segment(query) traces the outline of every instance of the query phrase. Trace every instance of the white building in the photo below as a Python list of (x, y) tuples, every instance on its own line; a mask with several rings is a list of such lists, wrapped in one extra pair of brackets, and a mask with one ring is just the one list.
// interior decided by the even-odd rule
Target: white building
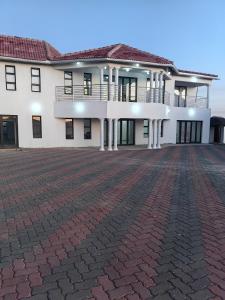
[(0, 147), (79, 147), (96, 146), (103, 150), (117, 150), (118, 145), (139, 145), (146, 144), (148, 148), (159, 148), (161, 144), (176, 143), (209, 143), (210, 126), (209, 91), (212, 82), (218, 76), (209, 74), (181, 70), (177, 69), (172, 61), (122, 44), (118, 44), (101, 48), (72, 53), (63, 55), (46, 42), (37, 40), (5, 36), (0, 36)]

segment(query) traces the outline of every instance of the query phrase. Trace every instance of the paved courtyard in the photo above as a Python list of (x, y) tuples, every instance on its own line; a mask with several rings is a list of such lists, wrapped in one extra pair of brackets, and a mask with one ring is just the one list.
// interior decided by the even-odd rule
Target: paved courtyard
[(15, 151), (0, 151), (0, 299), (51, 299), (96, 300), (119, 299), (129, 300), (148, 299), (160, 300), (173, 299), (194, 299), (199, 300), (216, 299), (225, 299), (225, 146), (205, 146), (177, 146), (165, 148), (159, 151), (151, 150), (108, 152), (101, 153), (95, 150), (50, 149)]

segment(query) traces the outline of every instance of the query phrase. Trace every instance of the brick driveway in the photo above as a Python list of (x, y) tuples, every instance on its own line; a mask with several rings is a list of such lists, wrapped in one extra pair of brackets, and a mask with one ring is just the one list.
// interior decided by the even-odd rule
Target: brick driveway
[(108, 152), (101, 153), (94, 150), (65, 150), (59, 149), (10, 151), (0, 152), (0, 299), (53, 299), (88, 299), (96, 300), (119, 299), (135, 300), (142, 299), (194, 299), (199, 300), (216, 299), (225, 299), (225, 146), (178, 146), (163, 149), (159, 151), (151, 150)]

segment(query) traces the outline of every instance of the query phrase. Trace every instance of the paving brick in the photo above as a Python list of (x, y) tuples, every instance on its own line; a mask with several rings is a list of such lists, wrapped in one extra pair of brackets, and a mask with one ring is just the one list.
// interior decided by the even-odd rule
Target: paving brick
[(224, 177), (218, 167), (224, 165), (225, 157), (224, 146), (203, 146), (170, 147), (156, 151), (122, 151), (118, 153), (100, 153), (94, 150), (84, 151), (79, 150), (45, 149), (0, 153), (2, 160), (0, 175), (5, 181), (0, 183), (1, 193), (0, 197), (1, 209), (0, 222), (1, 247), (0, 298), (9, 299), (91, 299), (120, 299), (124, 300), (157, 299), (188, 299), (223, 299), (225, 292), (225, 266), (224, 262), (225, 236), (224, 230), (225, 214), (225, 186)]

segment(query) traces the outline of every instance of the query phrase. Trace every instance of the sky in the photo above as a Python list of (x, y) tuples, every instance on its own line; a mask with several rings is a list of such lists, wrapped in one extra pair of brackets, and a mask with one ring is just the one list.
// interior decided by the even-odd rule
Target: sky
[(178, 68), (200, 71), (219, 75), (220, 80), (215, 82), (211, 91), (211, 100), (210, 104), (213, 112), (225, 112), (225, 0), (104, 0), (0, 0), (0, 33), (3, 34), (34, 38), (45, 40), (51, 43), (62, 53), (92, 48), (118, 43), (124, 43), (135, 47), (173, 60)]

